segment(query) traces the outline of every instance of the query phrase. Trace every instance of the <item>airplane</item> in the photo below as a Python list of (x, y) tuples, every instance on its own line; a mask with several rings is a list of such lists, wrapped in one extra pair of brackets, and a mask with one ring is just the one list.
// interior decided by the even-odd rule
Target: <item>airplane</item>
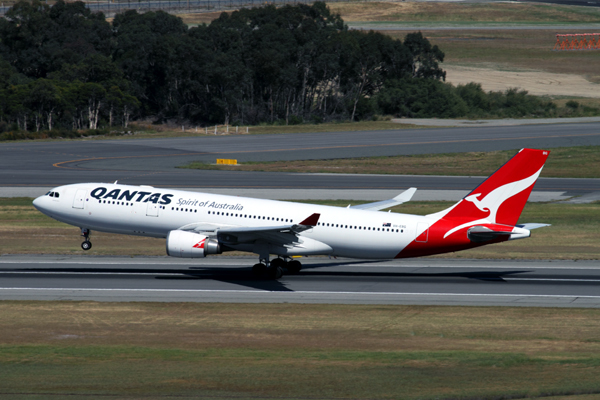
[(249, 198), (129, 185), (98, 183), (85, 183), (60, 186), (35, 199), (32, 204), (41, 212), (59, 221), (79, 227), (84, 240), (81, 246), (84, 251), (91, 248), (90, 234), (92, 230), (121, 234), (166, 238), (166, 254), (173, 257), (199, 258), (234, 250), (258, 254), (260, 261), (251, 268), (257, 276), (278, 280), (285, 270), (289, 273), (299, 273), (301, 266), (297, 256), (322, 255), (366, 259), (388, 259), (424, 256), (469, 249), (489, 244), (530, 237), (531, 230), (550, 225), (537, 223), (516, 224), (549, 154), (547, 150), (521, 149), (517, 154), (456, 204), (439, 212), (422, 216), (380, 211), (410, 201), (417, 188), (411, 188), (392, 199), (344, 208), (329, 206)]

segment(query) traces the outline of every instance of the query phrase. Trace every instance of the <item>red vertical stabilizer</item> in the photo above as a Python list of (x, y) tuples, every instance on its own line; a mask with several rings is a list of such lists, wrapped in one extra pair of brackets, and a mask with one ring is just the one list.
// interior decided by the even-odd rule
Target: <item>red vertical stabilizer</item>
[[(486, 243), (475, 243), (468, 238), (468, 229), (477, 226), (484, 226), (495, 231), (504, 230), (500, 225), (506, 226), (506, 230), (512, 230), (516, 224), (549, 154), (547, 150), (523, 149), (506, 163), (487, 179), (456, 204), (449, 208), (437, 213), (428, 215), (429, 220), (429, 240), (425, 243), (415, 240), (400, 252), (396, 257), (412, 257), (454, 251), (476, 247), (482, 244), (507, 240), (509, 235), (498, 238)], [(415, 232), (416, 240), (422, 232)]]

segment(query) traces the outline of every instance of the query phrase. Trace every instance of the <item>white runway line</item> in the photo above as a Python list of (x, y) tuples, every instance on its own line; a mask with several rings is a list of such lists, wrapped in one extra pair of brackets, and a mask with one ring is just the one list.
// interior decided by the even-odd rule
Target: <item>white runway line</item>
[(575, 298), (600, 299), (600, 296), (584, 295), (545, 295), (523, 294), (488, 294), (466, 293), (421, 293), (399, 292), (352, 292), (342, 291), (338, 292), (324, 291), (282, 291), (260, 290), (223, 290), (201, 289), (133, 289), (77, 288), (30, 288), (26, 287), (18, 288), (4, 288), (0, 287), (0, 291), (15, 291), (19, 290), (26, 291), (55, 291), (78, 292), (127, 292), (174, 293), (213, 293), (217, 294), (224, 293), (256, 294), (299, 295), (357, 295), (372, 296), (376, 295), (385, 296), (449, 296), (459, 297), (461, 296), (472, 297), (500, 297), (515, 298), (519, 297), (540, 298)]

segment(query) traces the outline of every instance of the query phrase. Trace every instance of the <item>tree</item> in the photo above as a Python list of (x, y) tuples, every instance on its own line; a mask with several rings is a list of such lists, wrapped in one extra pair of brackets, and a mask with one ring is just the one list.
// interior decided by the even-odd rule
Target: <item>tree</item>
[(39, 79), (32, 82), (28, 88), (28, 94), (25, 100), (26, 107), (32, 111), (36, 129), (36, 131), (40, 131), (45, 120), (49, 130), (52, 130), (53, 126), (53, 118), (55, 114), (61, 107), (61, 100), (58, 89), (52, 81), (45, 79)]
[(439, 67), (439, 63), (443, 62), (445, 54), (439, 49), (437, 45), (431, 46), (431, 44), (426, 38), (425, 39), (420, 31), (416, 33), (409, 33), (406, 37), (404, 43), (412, 55), (412, 76), (416, 78), (429, 78), (445, 80), (446, 73)]

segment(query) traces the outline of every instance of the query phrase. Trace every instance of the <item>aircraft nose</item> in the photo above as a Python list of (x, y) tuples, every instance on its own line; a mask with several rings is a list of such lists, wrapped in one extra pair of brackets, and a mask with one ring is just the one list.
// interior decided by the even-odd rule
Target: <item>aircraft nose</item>
[(42, 212), (45, 210), (45, 207), (43, 206), (44, 202), (46, 196), (41, 196), (33, 200), (33, 206), (37, 209)]

